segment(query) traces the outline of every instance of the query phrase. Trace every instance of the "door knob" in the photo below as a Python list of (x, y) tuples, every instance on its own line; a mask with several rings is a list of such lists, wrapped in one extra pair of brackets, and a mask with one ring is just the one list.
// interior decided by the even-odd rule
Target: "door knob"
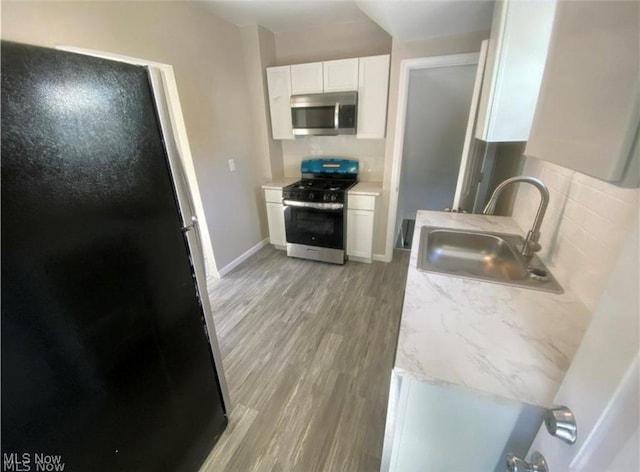
[(506, 459), (506, 472), (549, 472), (546, 461), (543, 455), (537, 451), (534, 451), (531, 456), (531, 463), (519, 458), (512, 454), (507, 454)]
[(553, 436), (557, 437), (565, 442), (569, 444), (574, 444), (577, 438), (577, 426), (575, 418), (571, 410), (565, 406), (562, 406), (550, 409), (545, 412), (544, 419), (545, 425), (549, 433)]

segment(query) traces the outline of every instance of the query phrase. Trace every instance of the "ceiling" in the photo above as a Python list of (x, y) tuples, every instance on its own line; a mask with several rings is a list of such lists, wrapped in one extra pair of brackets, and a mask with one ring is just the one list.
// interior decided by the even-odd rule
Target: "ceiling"
[(489, 0), (447, 0), (397, 1), (390, 0), (386, 1), (356, 1), (359, 8), (388, 33), (392, 36), (404, 42), (443, 36), (462, 34), (477, 31), (490, 29), (494, 2)]
[(410, 41), (490, 29), (494, 0), (296, 0), (225, 0), (205, 2), (209, 9), (226, 20), (239, 26), (259, 24), (276, 34), (284, 32), (339, 23), (372, 20), (391, 35), (401, 41)]

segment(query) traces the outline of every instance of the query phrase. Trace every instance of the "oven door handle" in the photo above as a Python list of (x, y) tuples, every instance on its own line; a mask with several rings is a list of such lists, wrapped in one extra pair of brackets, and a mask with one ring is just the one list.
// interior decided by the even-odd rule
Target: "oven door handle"
[(323, 210), (343, 210), (345, 204), (341, 203), (324, 203), (306, 202), (287, 200), (283, 200), (283, 205), (287, 206), (307, 208)]

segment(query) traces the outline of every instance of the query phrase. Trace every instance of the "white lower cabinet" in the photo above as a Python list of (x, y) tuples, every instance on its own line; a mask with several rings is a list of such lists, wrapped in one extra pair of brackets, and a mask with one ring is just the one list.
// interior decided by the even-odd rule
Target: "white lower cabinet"
[(467, 388), (443, 382), (425, 382), (400, 374), (392, 373), (381, 472), (466, 471), (505, 471), (505, 453), (510, 452), (524, 458), (542, 420), (545, 410), (541, 407), (480, 393)]
[(372, 261), (373, 249), (373, 238), (376, 197), (368, 195), (348, 195), (347, 225), (347, 254), (351, 259), (369, 263)]
[(269, 234), (270, 243), (277, 247), (286, 247), (286, 237), (285, 230), (284, 211), (282, 203), (282, 190), (266, 189), (265, 194), (266, 205)]

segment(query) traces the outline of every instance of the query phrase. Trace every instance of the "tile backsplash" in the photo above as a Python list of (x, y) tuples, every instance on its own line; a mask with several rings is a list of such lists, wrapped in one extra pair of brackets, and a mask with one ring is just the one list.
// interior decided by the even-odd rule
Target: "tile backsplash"
[[(554, 164), (527, 156), (522, 174), (540, 178), (549, 187), (550, 201), (542, 227), (540, 241), (542, 248), (541, 253), (565, 288), (574, 292), (589, 309), (594, 309), (605, 286), (617, 258), (621, 243), (632, 225), (638, 225), (640, 190), (622, 188)], [(513, 217), (524, 231), (530, 228), (539, 204), (539, 192), (531, 186), (520, 184), (513, 210)]]
[(294, 140), (282, 140), (284, 172), (285, 177), (299, 177), (301, 160), (308, 157), (335, 156), (341, 156), (358, 160), (360, 164), (359, 181), (379, 182), (383, 181), (385, 147), (385, 139), (358, 139), (354, 136), (306, 136), (299, 137)]

